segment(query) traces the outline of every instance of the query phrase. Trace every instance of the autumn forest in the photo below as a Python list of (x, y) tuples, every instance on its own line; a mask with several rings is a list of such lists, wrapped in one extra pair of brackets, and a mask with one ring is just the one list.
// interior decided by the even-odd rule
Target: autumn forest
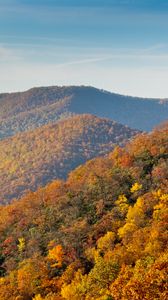
[(168, 300), (168, 0), (0, 0), (0, 300)]
[(15, 135), (14, 137), (3, 139), (0, 144), (0, 151), (2, 159), (0, 163), (2, 175), (0, 193), (1, 197), (0, 216), (0, 300), (166, 300), (168, 296), (168, 254), (167, 250), (168, 190), (168, 126), (167, 122), (148, 133), (132, 130), (115, 122), (86, 115), (76, 115), (55, 125), (50, 124), (40, 128)]

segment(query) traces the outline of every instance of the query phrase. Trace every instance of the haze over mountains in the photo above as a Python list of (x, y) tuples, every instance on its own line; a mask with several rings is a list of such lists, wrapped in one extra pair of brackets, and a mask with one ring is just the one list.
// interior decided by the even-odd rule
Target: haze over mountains
[(168, 0), (13, 0), (0, 0), (0, 182), (0, 300), (168, 300), (168, 92)]
[(154, 127), (168, 118), (168, 99), (149, 99), (125, 96), (86, 86), (72, 86), (60, 87), (54, 86), (52, 87), (45, 87), (33, 88), (25, 92), (15, 93), (0, 94), (0, 139), (1, 139), (14, 135), (19, 132), (30, 130), (52, 122), (53, 123), (62, 119), (65, 119), (75, 114), (93, 114), (99, 117), (107, 118), (111, 119), (135, 129), (146, 131), (150, 131)]
[(18, 134), (16, 136), (0, 141), (0, 180), (1, 184), (0, 195), (0, 203), (6, 203), (15, 197), (20, 197), (27, 189), (34, 190), (39, 186), (44, 185), (57, 178), (65, 178), (69, 172), (79, 165), (94, 157), (106, 154), (113, 149), (115, 145), (124, 145), (126, 141), (138, 133), (138, 130), (133, 130), (127, 127), (107, 119), (103, 119), (90, 115), (77, 115), (65, 120), (63, 120), (58, 123), (46, 125), (31, 131)]

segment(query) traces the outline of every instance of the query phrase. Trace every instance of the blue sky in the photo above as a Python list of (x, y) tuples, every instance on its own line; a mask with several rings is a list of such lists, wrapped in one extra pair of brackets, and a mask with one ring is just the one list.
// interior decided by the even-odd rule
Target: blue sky
[(133, 95), (148, 97), (168, 97), (168, 0), (79, 0), (0, 0), (0, 92), (24, 90), (34, 86), (49, 85), (90, 85), (116, 92)]

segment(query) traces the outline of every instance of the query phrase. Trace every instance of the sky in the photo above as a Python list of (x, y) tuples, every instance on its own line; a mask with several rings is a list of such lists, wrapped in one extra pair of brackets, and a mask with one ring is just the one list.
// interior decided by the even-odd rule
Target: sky
[(66, 85), (89, 85), (126, 95), (160, 98), (168, 98), (168, 0), (0, 0), (0, 93), (26, 90), (35, 86)]

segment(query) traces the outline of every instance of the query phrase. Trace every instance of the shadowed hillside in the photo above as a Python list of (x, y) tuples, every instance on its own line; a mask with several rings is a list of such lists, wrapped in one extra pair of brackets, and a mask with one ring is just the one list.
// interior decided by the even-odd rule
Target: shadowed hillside
[(111, 119), (123, 124), (127, 125), (132, 128), (148, 131), (161, 122), (168, 119), (168, 100), (152, 99), (146, 99), (119, 95), (90, 87), (79, 86), (79, 87), (72, 86), (70, 87), (44, 87), (31, 89), (25, 92), (6, 94), (0, 94), (0, 139), (16, 134), (18, 132), (29, 130), (51, 122), (55, 122), (59, 120), (64, 119), (75, 114), (93, 114), (99, 117), (103, 117)]

